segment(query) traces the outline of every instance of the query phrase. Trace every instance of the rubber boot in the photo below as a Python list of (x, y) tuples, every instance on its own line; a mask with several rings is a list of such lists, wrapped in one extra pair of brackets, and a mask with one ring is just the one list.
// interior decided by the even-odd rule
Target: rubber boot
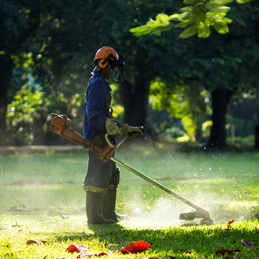
[(86, 212), (88, 220), (88, 224), (112, 224), (117, 223), (112, 219), (107, 219), (107, 220), (102, 217), (102, 213), (103, 207), (104, 197), (105, 193), (92, 192), (88, 191), (86, 197)]
[(117, 193), (117, 189), (111, 190), (110, 189), (106, 191), (103, 206), (103, 210), (102, 212), (103, 218), (107, 219), (111, 219), (115, 221), (115, 222), (119, 222), (121, 220), (125, 219), (125, 216), (117, 215), (115, 212), (116, 199)]

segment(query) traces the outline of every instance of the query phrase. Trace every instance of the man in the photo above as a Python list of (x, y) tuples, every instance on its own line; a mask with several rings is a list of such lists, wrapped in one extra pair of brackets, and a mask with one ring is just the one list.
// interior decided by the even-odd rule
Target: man
[[(123, 124), (116, 121), (112, 116), (112, 109), (110, 108), (111, 98), (111, 89), (107, 81), (111, 81), (111, 75), (114, 71), (117, 75), (113, 81), (120, 84), (123, 80), (123, 73), (124, 63), (120, 61), (117, 53), (113, 48), (105, 46), (99, 49), (96, 53), (94, 60), (96, 66), (89, 81), (86, 91), (86, 103), (84, 109), (84, 137), (95, 144), (105, 148), (107, 145), (104, 134), (108, 133), (111, 137), (113, 142), (115, 142), (115, 135), (119, 135), (126, 134), (133, 138), (139, 135), (144, 135), (139, 127), (131, 127), (127, 124)], [(86, 175), (83, 187), (86, 192), (86, 212), (88, 220), (88, 224), (111, 224), (119, 221), (119, 217), (115, 212), (116, 197), (120, 176), (120, 172), (115, 163), (111, 160), (104, 162), (96, 157), (95, 151), (89, 151), (88, 166)]]

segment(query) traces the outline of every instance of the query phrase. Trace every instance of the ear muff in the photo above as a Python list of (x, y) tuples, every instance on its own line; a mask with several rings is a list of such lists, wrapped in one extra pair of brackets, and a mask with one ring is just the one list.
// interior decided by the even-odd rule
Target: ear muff
[(107, 59), (103, 59), (99, 62), (98, 66), (102, 69), (103, 69), (107, 66), (108, 62), (108, 60)]
[[(103, 69), (107, 66), (108, 62), (115, 61), (115, 65), (116, 63), (116, 59), (112, 53), (106, 58), (105, 59), (101, 59), (97, 65), (102, 69)], [(97, 61), (98, 60), (94, 59), (95, 63), (97, 63)]]

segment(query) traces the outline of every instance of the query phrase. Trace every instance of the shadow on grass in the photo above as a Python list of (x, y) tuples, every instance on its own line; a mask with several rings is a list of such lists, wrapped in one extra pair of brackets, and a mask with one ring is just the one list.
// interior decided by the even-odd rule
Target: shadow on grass
[[(131, 229), (118, 224), (112, 225), (87, 225), (90, 232), (80, 233), (75, 233), (71, 232), (64, 235), (56, 235), (56, 240), (60, 242), (70, 240), (78, 245), (80, 245), (79, 241), (95, 239), (104, 244), (104, 252), (111, 250), (118, 250), (123, 246), (132, 241), (137, 241), (142, 240), (152, 245), (148, 253), (161, 253), (170, 256), (177, 256), (186, 254), (188, 252), (208, 256), (220, 249), (239, 250), (243, 253), (248, 253), (247, 248), (242, 245), (241, 240), (245, 240), (252, 242), (258, 240), (258, 228), (252, 228), (245, 224), (242, 228), (241, 224), (238, 228), (229, 229), (229, 231), (219, 227), (205, 227), (203, 228), (194, 226), (190, 227), (175, 227), (163, 229), (154, 229), (150, 228), (144, 229), (139, 229), (135, 228)], [(250, 249), (251, 256), (258, 253), (258, 248), (254, 248), (254, 250)], [(119, 237), (121, 242), (117, 241)]]

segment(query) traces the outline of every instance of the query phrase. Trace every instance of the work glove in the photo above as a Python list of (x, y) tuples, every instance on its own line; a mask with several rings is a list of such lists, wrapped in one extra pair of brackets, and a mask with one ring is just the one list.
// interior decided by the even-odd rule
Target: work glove
[(142, 133), (141, 127), (137, 127), (129, 126), (128, 124), (119, 122), (114, 119), (116, 118), (107, 118), (105, 124), (106, 130), (109, 135), (119, 135), (126, 134), (128, 137), (133, 139), (134, 138), (138, 136), (143, 136), (143, 131)]
[(143, 131), (142, 133), (141, 127), (137, 127), (129, 126), (128, 124), (124, 123), (123, 125), (122, 123), (121, 132), (122, 134), (126, 134), (129, 138), (133, 139), (137, 137), (138, 136), (143, 136)]
[(122, 134), (121, 129), (119, 126), (118, 122), (114, 119), (116, 118), (107, 118), (105, 122), (105, 124), (106, 130), (109, 135), (120, 135)]

